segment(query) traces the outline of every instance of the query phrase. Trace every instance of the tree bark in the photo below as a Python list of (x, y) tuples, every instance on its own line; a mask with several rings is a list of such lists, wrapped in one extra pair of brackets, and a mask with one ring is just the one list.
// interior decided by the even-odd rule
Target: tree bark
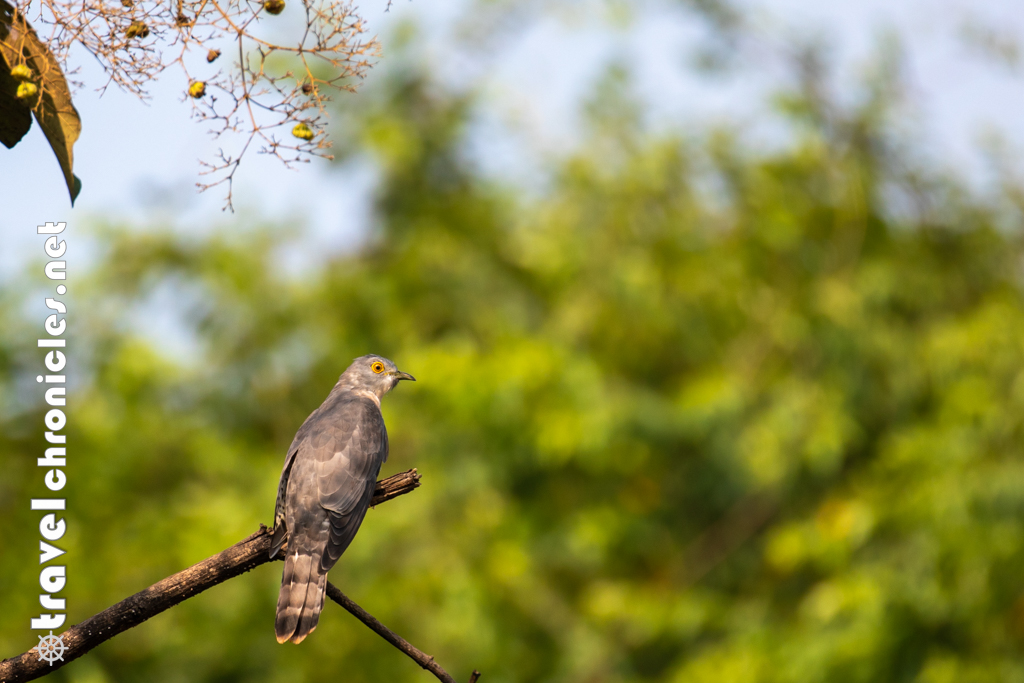
[[(180, 572), (164, 579), (59, 634), (66, 649), (62, 659), (51, 664), (40, 659), (35, 648), (18, 656), (0, 661), (0, 683), (19, 683), (43, 676), (78, 658), (107, 640), (208, 589), (270, 561), (269, 552), (272, 530), (261, 524), (259, 531), (221, 552)], [(390, 631), (329, 583), (328, 595), (411, 658), (446, 683), (454, 683), (453, 679), (430, 657), (421, 652)], [(410, 492), (419, 486), (420, 475), (413, 469), (379, 481), (371, 505), (376, 505)]]

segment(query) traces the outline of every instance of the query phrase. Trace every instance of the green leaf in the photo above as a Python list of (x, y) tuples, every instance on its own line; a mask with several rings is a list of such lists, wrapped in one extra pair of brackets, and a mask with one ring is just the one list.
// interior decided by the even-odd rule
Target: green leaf
[[(21, 13), (4, 0), (0, 0), (0, 56), (6, 64), (13, 65), (23, 60), (37, 76), (40, 94), (31, 112), (42, 129), (61, 166), (73, 205), (81, 189), (81, 182), (73, 173), (73, 146), (81, 131), (80, 117), (72, 102), (69, 87), (58, 62)], [(29, 129), (20, 115), (7, 113), (9, 108), (23, 106), (16, 98), (11, 103), (0, 94), (0, 134), (5, 145), (12, 147)], [(0, 91), (6, 93), (14, 91), (3, 90), (6, 81), (0, 81)], [(3, 75), (10, 80), (9, 67)]]

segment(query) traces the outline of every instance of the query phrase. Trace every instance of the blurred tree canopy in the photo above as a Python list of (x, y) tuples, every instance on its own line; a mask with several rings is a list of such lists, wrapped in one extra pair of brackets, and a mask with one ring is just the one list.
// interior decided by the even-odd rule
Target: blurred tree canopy
[[(331, 576), (335, 584), (462, 679), (478, 667), (487, 681), (831, 682), (1024, 680), (1024, 460), (1024, 308), (1019, 187), (982, 196), (928, 168), (898, 137), (898, 89), (884, 63), (853, 105), (837, 106), (807, 67), (802, 85), (777, 101), (792, 130), (791, 143), (769, 153), (750, 150), (735, 130), (683, 136), (645, 133), (621, 72), (611, 72), (589, 104), (587, 143), (554, 166), (539, 197), (483, 176), (464, 151), (474, 97), (447, 93), (413, 69), (392, 68), (385, 82), (346, 102), (347, 156), (369, 155), (381, 169), (371, 233), (358, 249), (295, 273), (281, 267), (281, 253), (296, 236), (279, 226), (243, 227), (204, 236), (104, 225), (95, 234), (99, 250), (88, 276), (76, 274), (69, 318), (78, 388), (69, 399), (69, 619), (73, 623), (235, 541), (270, 519), (284, 448), (354, 355), (382, 352), (419, 378), (384, 401), (393, 450), (383, 475), (416, 466), (424, 476), (422, 489), (368, 515), (362, 531)], [(426, 681), (428, 676), (334, 605), (327, 605), (317, 633), (299, 647), (277, 646), (272, 628), (280, 565), (268, 565), (197, 597), (102, 646), (53, 676), (70, 681)], [(25, 312), (24, 292), (4, 294), (1, 511), (7, 521), (0, 565), (5, 607), (0, 642), (5, 657), (33, 646), (26, 621), (37, 612), (36, 519), (26, 499), (41, 492), (42, 407), (23, 403), (35, 388), (37, 319)], [(172, 355), (156, 341), (159, 321), (177, 311), (191, 353)]]

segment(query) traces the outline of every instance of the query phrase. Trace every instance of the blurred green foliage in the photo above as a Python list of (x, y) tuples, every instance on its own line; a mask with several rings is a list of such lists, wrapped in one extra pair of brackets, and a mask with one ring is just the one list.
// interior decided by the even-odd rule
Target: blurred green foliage
[[(792, 129), (792, 143), (770, 154), (750, 151), (728, 130), (686, 139), (644, 133), (620, 72), (611, 72), (590, 105), (588, 140), (579, 153), (555, 165), (540, 197), (483, 178), (464, 150), (473, 99), (445, 93), (411, 70), (394, 68), (384, 83), (346, 101), (347, 156), (371, 156), (381, 169), (372, 233), (358, 250), (296, 273), (279, 266), (293, 234), (276, 225), (201, 235), (106, 226), (96, 234), (100, 252), (88, 277), (75, 272), (70, 321), (78, 388), (69, 400), (69, 602), (74, 622), (224, 547), (270, 521), (284, 448), (354, 355), (380, 352), (417, 377), (383, 402), (393, 450), (383, 475), (417, 466), (424, 477), (422, 489), (373, 511), (331, 580), (461, 679), (479, 667), (486, 681), (845, 682), (1024, 681), (1024, 307), (1020, 221), (1006, 207), (1016, 194), (980, 197), (924, 168), (894, 135), (894, 86), (880, 77), (846, 108), (827, 101), (809, 69), (801, 89), (778, 99)], [(72, 681), (428, 681), (428, 675), (331, 603), (314, 635), (299, 647), (276, 645), (272, 620), (281, 566), (274, 563), (222, 585), (116, 638), (52, 677)], [(39, 324), (13, 292), (2, 301), (3, 453), (0, 505), (4, 523), (2, 652), (7, 657), (34, 645), (27, 618), (37, 612), (36, 514), (27, 501), (45, 491), (33, 459), (42, 452), (41, 407), (24, 405), (42, 358), (32, 344)], [(176, 311), (194, 348), (179, 358), (143, 331)]]

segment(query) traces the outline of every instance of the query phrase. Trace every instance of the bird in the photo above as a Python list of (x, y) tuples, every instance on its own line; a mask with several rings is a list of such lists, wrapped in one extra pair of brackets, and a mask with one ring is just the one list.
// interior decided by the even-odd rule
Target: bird
[(324, 402), (304, 422), (296, 434), (287, 452), (278, 488), (270, 553), (271, 559), (284, 552), (284, 567), (276, 611), (275, 628), (277, 641), (299, 643), (316, 628), (324, 601), (327, 574), (351, 543), (359, 528), (372, 499), (380, 469), (388, 457), (388, 438), (380, 407), (381, 398), (403, 380), (416, 381), (412, 375), (399, 371), (392, 360), (372, 354), (356, 358), (342, 374)]

